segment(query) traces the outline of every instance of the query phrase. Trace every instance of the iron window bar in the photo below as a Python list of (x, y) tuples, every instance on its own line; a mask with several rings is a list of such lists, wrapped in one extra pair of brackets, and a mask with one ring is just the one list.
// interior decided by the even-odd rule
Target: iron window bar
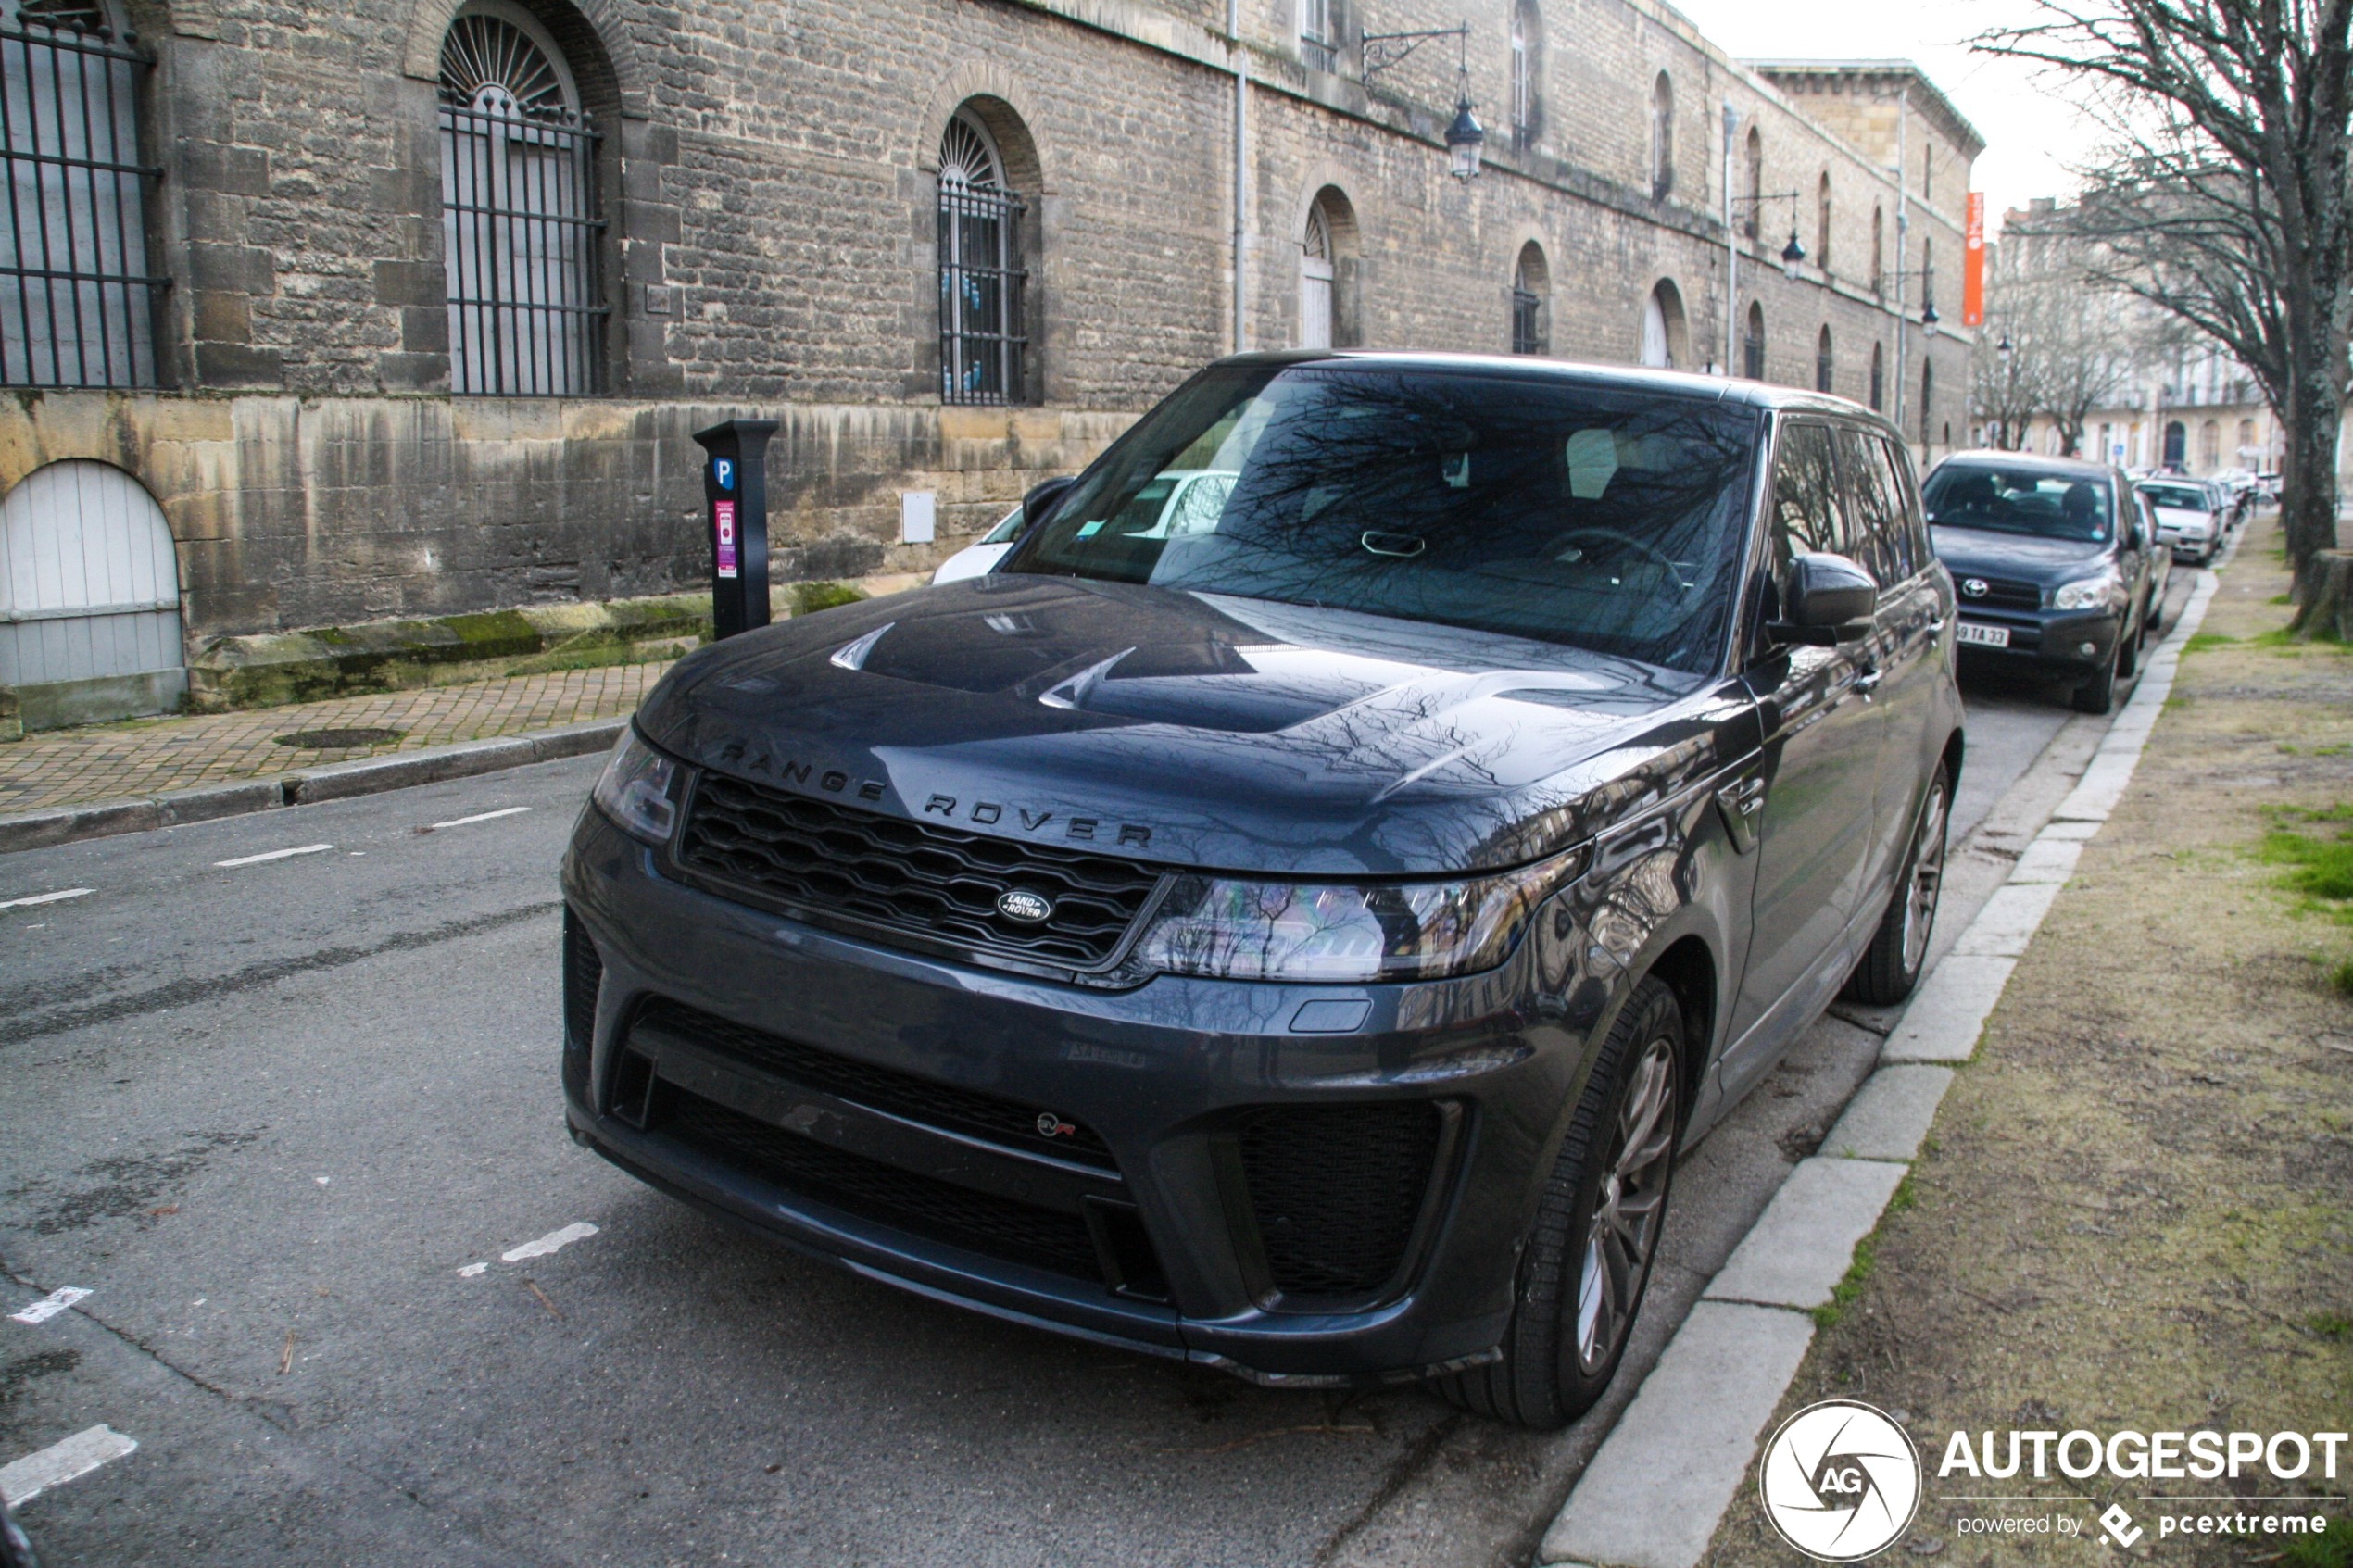
[(1020, 221), (1026, 207), (1013, 192), (944, 180), (939, 188), (938, 224), (940, 377), (942, 401), (949, 404), (996, 405), (1023, 401), (1026, 383), (1026, 270), (1021, 265)]
[(1512, 295), (1512, 352), (1516, 355), (1541, 355), (1547, 350), (1542, 318), (1542, 302), (1539, 294), (1516, 286)]
[(140, 160), (139, 94), (153, 58), (127, 37), (120, 40), (72, 15), (48, 19), (28, 17), (0, 26), (0, 157), (8, 186), (4, 231), (0, 231), (0, 383), (21, 386), (144, 388), (163, 384), (156, 345), (166, 337), (162, 303), (171, 282), (151, 271), (149, 204), (163, 169)]
[(601, 136), (586, 115), (565, 111), (516, 114), (445, 102), (440, 107), (453, 393), (478, 395), (592, 395), (604, 390), (603, 324), (611, 313), (602, 289), (601, 248), (608, 223), (601, 214), (595, 170)]

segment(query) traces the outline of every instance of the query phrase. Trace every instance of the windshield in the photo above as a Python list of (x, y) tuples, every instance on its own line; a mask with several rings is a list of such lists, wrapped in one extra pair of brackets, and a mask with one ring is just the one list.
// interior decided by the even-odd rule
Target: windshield
[(2210, 498), (2198, 489), (2184, 485), (2140, 485), (2139, 490), (2155, 507), (2204, 511), (2210, 508)]
[(1529, 378), (1322, 364), (1210, 370), (1173, 395), (1109, 451), (1000, 571), (1110, 580), (1438, 622), (1585, 647), (1687, 671), (1706, 672), (1718, 659), (1742, 556), (1756, 416), (1710, 401)]
[(2013, 470), (1947, 463), (1931, 476), (1922, 493), (1929, 521), (1935, 524), (2095, 543), (2106, 542), (2111, 535), (2109, 486), (2100, 481), (2043, 471)]
[(1016, 539), (1022, 531), (1025, 506), (1017, 503), (1013, 509), (994, 527), (976, 543), (984, 545), (1008, 544)]

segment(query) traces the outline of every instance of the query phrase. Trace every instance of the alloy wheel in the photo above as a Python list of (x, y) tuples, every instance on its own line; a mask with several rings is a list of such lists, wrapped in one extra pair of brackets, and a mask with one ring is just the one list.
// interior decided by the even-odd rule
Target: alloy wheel
[(1580, 1370), (1591, 1376), (1609, 1361), (1630, 1323), (1658, 1240), (1678, 1123), (1676, 1055), (1672, 1043), (1661, 1035), (1644, 1045), (1619, 1102), (1608, 1160), (1587, 1226), (1578, 1299), (1575, 1344)]
[(1923, 811), (1913, 858), (1913, 870), (1906, 894), (1903, 959), (1906, 974), (1917, 974), (1925, 957), (1940, 894), (1946, 847), (1947, 790), (1941, 776), (1931, 785), (1931, 795)]

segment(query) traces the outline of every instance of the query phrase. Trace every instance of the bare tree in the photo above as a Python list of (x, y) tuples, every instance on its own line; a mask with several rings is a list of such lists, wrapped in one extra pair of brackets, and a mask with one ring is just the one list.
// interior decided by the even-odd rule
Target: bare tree
[(2116, 401), (2130, 383), (2135, 360), (2150, 345), (2146, 323), (2136, 319), (2127, 297), (2102, 277), (2108, 262), (2095, 245), (2076, 235), (2073, 213), (2038, 207), (2031, 218), (2013, 217), (1989, 257), (1986, 288), (1987, 330), (1980, 333), (1972, 354), (1973, 388), (1995, 445), (2014, 449), (2023, 445), (2032, 420), (2039, 415), (2052, 419), (2065, 456), (2079, 456), (2089, 413)]
[(2287, 432), (2282, 512), (2301, 596), (2309, 602), (2313, 556), (2336, 545), (2336, 454), (2346, 392), (2348, 317), (2353, 319), (2353, 216), (2348, 216), (2347, 135), (2353, 114), (2353, 0), (2038, 0), (2032, 21), (1980, 35), (1979, 50), (2056, 67), (2093, 82), (2124, 143), (2121, 156), (2095, 176), (2076, 213), (2077, 232), (2100, 245), (2104, 280), (2160, 307), (2227, 347), (2258, 380)]

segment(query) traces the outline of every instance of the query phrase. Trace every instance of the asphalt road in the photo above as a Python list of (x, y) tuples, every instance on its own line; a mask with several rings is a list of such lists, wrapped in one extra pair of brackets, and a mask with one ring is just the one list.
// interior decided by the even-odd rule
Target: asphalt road
[[(592, 758), (349, 801), (0, 858), (0, 900), (86, 886), (88, 895), (0, 914), (0, 1314), (68, 1285), (93, 1294), (38, 1326), (0, 1319), (0, 1464), (104, 1423), (138, 1450), (31, 1500), (21, 1515), (53, 1565), (429, 1563), (1276, 1564), (1508, 1561), (1540, 1526), (1692, 1298), (1871, 1064), (1871, 1019), (1829, 1018), (1685, 1164), (1651, 1303), (1616, 1400), (1567, 1433), (1539, 1437), (1473, 1422), (1413, 1388), (1354, 1396), (1283, 1393), (995, 1323), (863, 1282), (721, 1225), (638, 1185), (570, 1142), (560, 1125), (556, 859), (598, 762)], [(1978, 823), (2055, 739), (2090, 727), (2044, 694), (1971, 693), (1970, 762), (1957, 805), (1957, 834)], [(502, 1254), (581, 1224), (596, 1233), (512, 1262)]]

